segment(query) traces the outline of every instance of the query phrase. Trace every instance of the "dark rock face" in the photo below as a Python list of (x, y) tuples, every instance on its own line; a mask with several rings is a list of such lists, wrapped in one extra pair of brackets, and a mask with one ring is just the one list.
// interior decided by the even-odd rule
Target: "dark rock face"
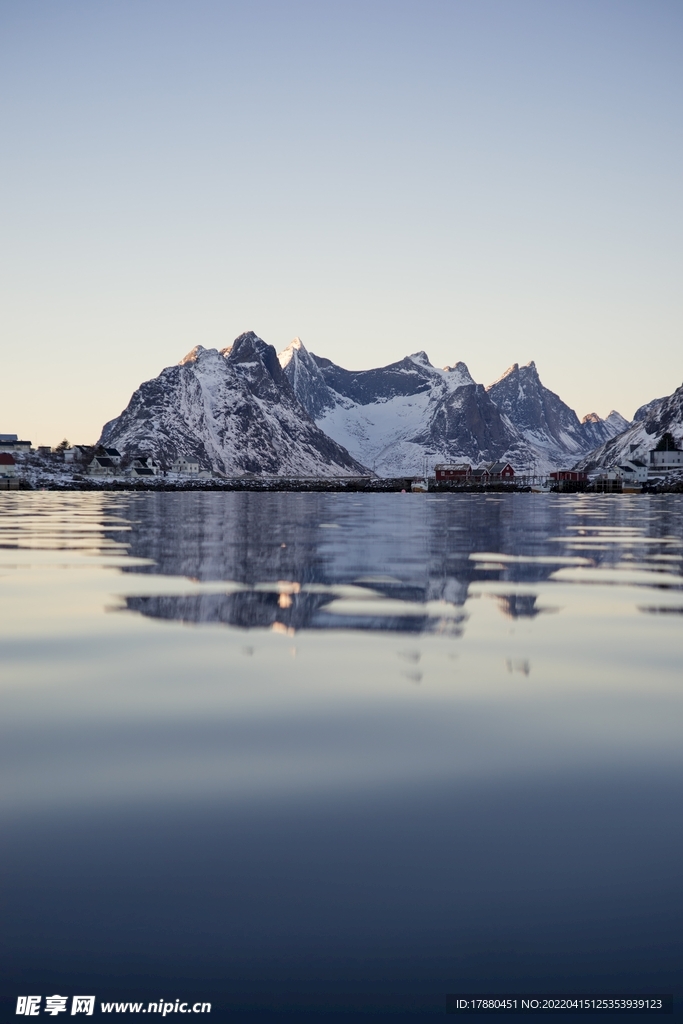
[(635, 413), (633, 419), (633, 423), (641, 422), (646, 420), (651, 412), (659, 405), (667, 400), (667, 396), (653, 400), (641, 406)]
[(282, 369), (299, 401), (314, 421), (321, 416), (325, 410), (333, 408), (335, 401), (318, 364), (325, 361), (319, 361), (306, 350), (298, 337), (278, 356)]
[(464, 453), (474, 463), (495, 461), (503, 454), (506, 459), (514, 460), (520, 469), (531, 461), (529, 450), (522, 439), (505, 420), (497, 406), (492, 402), (483, 385), (473, 383), (462, 387), (438, 403), (428, 428), (422, 436), (418, 435), (416, 441), (436, 448), (448, 454), (448, 461), (457, 461)]
[(497, 381), (487, 389), (492, 400), (533, 445), (542, 449), (552, 461), (562, 461), (570, 453), (575, 458), (584, 451), (586, 447), (577, 415), (554, 393), (542, 385), (534, 361), (522, 367), (516, 363)]
[(530, 445), (537, 449), (540, 459), (559, 466), (569, 464), (599, 444), (627, 428), (629, 423), (614, 410), (605, 421), (594, 413), (587, 415), (581, 423), (575, 412), (553, 392), (542, 384), (534, 361), (524, 366), (513, 364), (502, 377), (487, 389), (490, 397), (520, 431)]
[(578, 434), (580, 425), (575, 412), (571, 409), (554, 393), (542, 385), (535, 363), (533, 361), (521, 368), (516, 362), (493, 384), (488, 387), (488, 393), (499, 408), (521, 429), (543, 431), (549, 435), (556, 436), (563, 430)]
[(679, 444), (683, 436), (683, 383), (671, 396), (655, 401), (649, 405), (647, 414), (642, 421), (648, 433), (656, 436), (658, 441), (665, 432), (670, 432)]
[(250, 331), (237, 338), (233, 346), (220, 352), (197, 346), (179, 365), (166, 368), (158, 377), (141, 385), (122, 414), (104, 426), (99, 443), (115, 446), (126, 452), (144, 450), (168, 467), (177, 456), (194, 457), (203, 468), (231, 476), (248, 472), (258, 474), (304, 476), (356, 475), (366, 471), (346, 451), (319, 430), (298, 401), (273, 349)]
[[(399, 396), (415, 395), (429, 391), (433, 387), (434, 379), (433, 369), (424, 351), (412, 356), (381, 368), (362, 371), (349, 371), (324, 358), (313, 356), (323, 378), (330, 389), (360, 405), (366, 405), (382, 400), (386, 400)], [(465, 366), (465, 372), (469, 375)]]

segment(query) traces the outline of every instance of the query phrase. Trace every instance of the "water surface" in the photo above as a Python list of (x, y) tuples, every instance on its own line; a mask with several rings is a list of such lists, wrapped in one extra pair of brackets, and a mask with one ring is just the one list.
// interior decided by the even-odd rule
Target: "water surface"
[(683, 500), (675, 496), (6, 493), (0, 496), (0, 700), (3, 986), (11, 1018), (16, 994), (93, 991), (99, 999), (207, 998), (215, 1004), (212, 1019), (249, 1020), (276, 1014), (321, 1019), (333, 1010), (396, 1019), (443, 1016), (446, 991), (674, 991), (681, 995), (682, 829)]

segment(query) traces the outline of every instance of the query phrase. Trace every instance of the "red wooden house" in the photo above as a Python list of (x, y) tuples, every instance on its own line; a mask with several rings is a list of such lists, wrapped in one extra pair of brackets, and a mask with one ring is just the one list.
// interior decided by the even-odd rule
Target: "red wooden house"
[(472, 469), (469, 463), (461, 463), (457, 464), (435, 464), (435, 477), (436, 481), (455, 481), (466, 482), (471, 476)]
[(512, 482), (515, 478), (515, 471), (509, 462), (498, 461), (493, 463), (488, 466), (490, 480), (498, 482)]

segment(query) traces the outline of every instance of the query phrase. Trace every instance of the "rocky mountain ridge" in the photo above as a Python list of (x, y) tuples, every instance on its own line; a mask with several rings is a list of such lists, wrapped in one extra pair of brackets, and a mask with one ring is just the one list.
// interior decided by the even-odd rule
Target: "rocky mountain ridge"
[(297, 476), (337, 476), (365, 474), (365, 468), (318, 428), (299, 403), (278, 361), (275, 349), (252, 332), (240, 335), (230, 347), (221, 351), (196, 346), (178, 365), (165, 368), (158, 377), (141, 384), (120, 416), (104, 425), (99, 443), (129, 451), (144, 451), (167, 466), (178, 456), (196, 459), (203, 468), (232, 477), (246, 473)]
[(434, 367), (423, 350), (382, 368), (351, 372), (309, 351), (297, 337), (278, 357), (297, 396), (319, 427), (381, 475), (420, 472), (425, 463), (468, 461), (473, 464), (505, 458), (518, 467), (540, 472), (569, 465), (629, 425), (616, 411), (605, 420), (591, 413), (581, 423), (573, 410), (542, 384), (534, 362), (522, 368), (515, 364), (487, 389), (474, 381), (463, 361), (441, 369)]
[(525, 438), (529, 445), (539, 453), (539, 462), (545, 465), (549, 463), (556, 467), (571, 463), (629, 426), (628, 421), (613, 409), (605, 421), (594, 413), (589, 414), (580, 422), (576, 413), (553, 392), (542, 384), (534, 360), (521, 368), (516, 362), (496, 381), (487, 388), (487, 392), (501, 411), (505, 413)]
[(543, 473), (560, 467), (607, 465), (624, 457), (631, 444), (648, 445), (658, 430), (671, 429), (676, 438), (683, 434), (683, 417), (673, 395), (642, 406), (631, 425), (614, 410), (605, 420), (591, 413), (580, 422), (575, 412), (542, 383), (535, 363), (513, 365), (488, 388), (474, 381), (463, 361), (443, 368), (434, 367), (423, 350), (386, 366), (362, 371), (348, 370), (308, 351), (298, 337), (281, 354), (250, 331), (221, 351), (197, 346), (181, 360), (138, 388), (121, 415), (104, 426), (99, 443), (131, 451), (144, 451), (167, 466), (179, 456), (196, 459), (202, 467), (228, 477), (242, 474), (329, 477), (375, 472), (381, 476), (415, 475), (439, 462), (467, 461), (474, 465), (495, 460), (509, 460), (519, 472)]

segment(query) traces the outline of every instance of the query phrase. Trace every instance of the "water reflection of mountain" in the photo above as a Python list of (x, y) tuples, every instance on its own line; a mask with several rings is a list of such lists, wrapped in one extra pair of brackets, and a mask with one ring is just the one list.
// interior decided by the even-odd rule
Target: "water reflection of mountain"
[(537, 496), (523, 494), (493, 498), (482, 495), (345, 495), (341, 494), (184, 492), (134, 495), (126, 498), (120, 512), (131, 521), (130, 554), (154, 560), (153, 566), (129, 570), (187, 577), (202, 581), (231, 580), (250, 587), (280, 581), (299, 585), (290, 594), (251, 590), (223, 595), (128, 598), (128, 608), (153, 617), (287, 630), (307, 628), (381, 628), (416, 632), (437, 628), (458, 631), (457, 616), (444, 623), (422, 614), (388, 616), (332, 615), (325, 611), (330, 595), (306, 592), (306, 584), (354, 584), (368, 587), (385, 597), (413, 604), (440, 601), (461, 607), (473, 580), (500, 580), (507, 585), (501, 609), (505, 615), (528, 617), (537, 614), (534, 595), (510, 593), (511, 583), (532, 584), (546, 580), (558, 565), (528, 561), (483, 566), (469, 556), (483, 552), (546, 558), (567, 555), (574, 543), (597, 529), (618, 531), (605, 543), (577, 553), (592, 559), (596, 565), (623, 558), (619, 530), (646, 526), (641, 509), (621, 502)]
[(331, 595), (315, 594), (300, 594), (293, 597), (290, 604), (284, 607), (279, 603), (277, 594), (247, 591), (230, 595), (166, 596), (134, 597), (126, 600), (126, 608), (152, 617), (186, 622), (219, 623), (244, 628), (267, 628), (290, 634), (302, 629), (358, 629), (412, 633), (439, 632), (458, 636), (461, 632), (464, 615), (443, 617), (426, 614), (378, 615), (360, 609), (353, 614), (338, 615), (326, 611)]
[(498, 595), (497, 599), (500, 609), (506, 617), (514, 619), (521, 618), (534, 618), (544, 610), (537, 607), (537, 595), (523, 594), (513, 594)]

